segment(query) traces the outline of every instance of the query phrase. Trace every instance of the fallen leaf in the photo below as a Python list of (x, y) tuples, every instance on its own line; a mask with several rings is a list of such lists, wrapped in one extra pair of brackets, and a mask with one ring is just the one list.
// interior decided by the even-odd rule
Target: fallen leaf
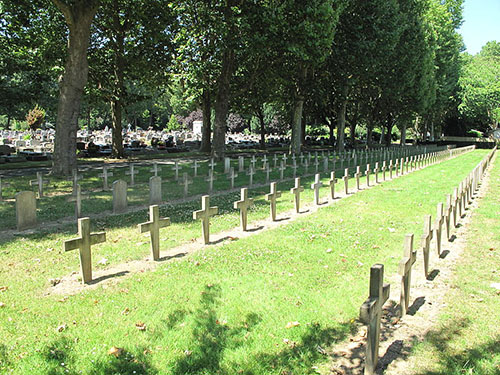
[(56, 332), (60, 332), (64, 331), (67, 327), (67, 325), (65, 324), (63, 324), (61, 325), (56, 328)]
[(128, 315), (130, 312), (129, 308), (127, 307), (120, 313), (123, 315)]
[(193, 352), (189, 350), (185, 350), (184, 353), (186, 356), (190, 356), (192, 353)]
[(145, 331), (146, 329), (146, 324), (142, 322), (137, 322), (135, 325), (137, 329), (141, 331)]
[(108, 259), (104, 258), (103, 258), (97, 263), (101, 265), (106, 265), (108, 263)]
[(373, 245), (372, 248), (374, 249), (376, 249), (381, 248), (377, 245)]
[(330, 248), (326, 250), (326, 253), (331, 253), (333, 250)]
[(2, 308), (6, 306), (5, 303), (1, 302), (0, 303), (0, 308)]
[(388, 228), (389, 232), (393, 233), (394, 231), (395, 233), (395, 229), (393, 228)]
[(295, 322), (288, 322), (286, 326), (284, 327), (288, 329), (291, 328), (295, 327), (300, 326), (300, 323), (297, 321), (293, 321)]
[(228, 239), (231, 241), (235, 241), (239, 239), (240, 238), (236, 237), (228, 236)]
[(61, 281), (61, 279), (57, 278), (52, 278), (54, 279), (49, 279), (49, 283), (53, 286), (54, 286), (58, 285)]
[(120, 348), (114, 346), (110, 348), (108, 352), (108, 355), (115, 355), (113, 356), (118, 357), (122, 354), (123, 350), (124, 349)]
[(1, 286), (0, 288), (0, 292), (6, 291), (8, 288), (8, 286)]

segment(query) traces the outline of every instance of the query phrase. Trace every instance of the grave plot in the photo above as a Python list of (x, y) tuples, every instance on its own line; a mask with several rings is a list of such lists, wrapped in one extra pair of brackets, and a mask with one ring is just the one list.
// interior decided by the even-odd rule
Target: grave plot
[[(477, 151), (353, 195), (321, 210), (316, 215), (300, 219), (282, 227), (215, 247), (209, 247), (173, 262), (166, 262), (151, 272), (140, 272), (77, 295), (44, 295), (57, 278), (78, 270), (76, 258), (60, 251), (61, 240), (74, 237), (74, 233), (38, 233), (21, 238), (11, 238), (2, 243), (0, 270), (2, 274), (0, 318), (7, 323), (0, 326), (0, 346), (10, 353), (8, 365), (16, 373), (43, 373), (60, 371), (62, 365), (69, 372), (105, 372), (122, 366), (142, 372), (186, 373), (189, 368), (208, 373), (212, 372), (269, 374), (306, 373), (326, 359), (318, 348), (323, 349), (345, 337), (354, 327), (359, 307), (365, 299), (370, 265), (379, 262), (384, 263), (386, 276), (395, 273), (401, 256), (401, 244), (405, 233), (413, 232), (420, 237), (423, 217), (430, 212), (434, 213), (436, 206), (482, 157), (485, 152)], [(102, 267), (124, 259), (120, 253), (129, 252), (137, 256), (137, 228), (127, 225), (123, 216), (117, 216), (111, 221), (96, 223), (91, 232), (106, 229), (107, 243), (99, 245), (92, 258)], [(174, 214), (162, 215), (171, 217), (172, 225), (162, 230), (161, 239), (178, 236), (186, 224), (174, 223)], [(230, 216), (234, 227), (240, 223), (237, 211), (229, 216), (215, 199), (211, 204), (219, 206), (221, 227)], [(141, 245), (142, 256), (151, 251), (148, 242)], [(52, 353), (61, 354), (66, 362), (55, 361)], [(263, 200), (263, 215), (269, 215), (269, 205)], [(294, 205), (291, 193), (287, 199), (290, 211)], [(280, 188), (284, 196), (292, 185)], [(200, 224), (192, 222), (199, 236)], [(313, 201), (313, 192), (309, 190), (309, 202)], [(325, 185), (323, 195), (329, 190)]]

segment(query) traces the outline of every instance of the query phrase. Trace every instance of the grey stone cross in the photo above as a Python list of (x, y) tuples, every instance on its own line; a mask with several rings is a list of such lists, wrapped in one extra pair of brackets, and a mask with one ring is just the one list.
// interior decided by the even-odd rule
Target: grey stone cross
[(214, 158), (211, 158), (210, 163), (209, 162), (208, 166), (213, 172), (216, 165), (217, 165), (214, 160)]
[[(397, 178), (399, 175), (399, 160), (397, 159), (396, 158), (394, 167), (396, 176)], [(392, 169), (391, 171), (391, 180), (392, 178)]]
[(315, 173), (318, 173), (319, 167), (319, 160), (317, 154), (315, 157), (314, 165), (315, 169)]
[(349, 168), (345, 168), (345, 173), (342, 179), (344, 182), (344, 190), (346, 195), (348, 195), (348, 188), (349, 172)]
[(278, 168), (280, 172), (280, 180), (283, 180), (284, 178), (284, 172), (286, 169), (286, 167), (282, 160), (280, 163), (280, 167)]
[(166, 227), (171, 225), (170, 218), (160, 218), (159, 213), (159, 205), (151, 205), (149, 208), (149, 221), (144, 223), (138, 224), (138, 228), (140, 233), (150, 232), (150, 247), (154, 261), (158, 261), (160, 258), (160, 249), (159, 245), (160, 241), (159, 229)]
[(389, 163), (389, 178), (392, 179), (393, 177), (393, 163), (392, 158)]
[(355, 176), (356, 180), (356, 187), (359, 192), (360, 189), (360, 178), (362, 174), (360, 170), (360, 166), (356, 166), (356, 172), (354, 176)]
[(91, 234), (90, 229), (90, 218), (87, 217), (78, 219), (78, 233), (79, 237), (69, 240), (63, 242), (63, 251), (69, 251), (79, 249), (80, 263), (82, 278), (83, 283), (89, 283), (92, 279), (92, 271), (91, 248), (92, 245), (98, 244), (106, 241), (106, 233), (102, 232)]
[(292, 161), (293, 177), (294, 179), (296, 176), (296, 172), (298, 167), (296, 163), (296, 161), (294, 158)]
[(305, 159), (304, 162), (305, 175), (309, 174), (308, 173), (309, 167), (309, 163), (308, 159)]
[(183, 186), (183, 196), (187, 198), (188, 194), (189, 185), (193, 183), (193, 182), (189, 177), (187, 172), (184, 172), (183, 175), (182, 179), (179, 181), (179, 185)]
[(265, 199), (270, 202), (270, 216), (272, 221), (276, 221), (276, 200), (281, 197), (281, 192), (277, 190), (277, 183), (273, 181), (270, 185), (270, 193), (265, 195)]
[(421, 245), (423, 254), (424, 266), (424, 273), (426, 278), (430, 277), (429, 276), (429, 253), (431, 241), (433, 237), (432, 224), (432, 219), (431, 215), (426, 215), (424, 221), (424, 232), (421, 236)]
[(180, 168), (179, 163), (177, 160), (174, 162), (174, 166), (172, 168), (175, 174), (174, 175), (174, 179), (177, 181), (179, 177), (179, 170), (181, 170), (181, 166)]
[(194, 164), (190, 167), (194, 170), (194, 177), (197, 177), (198, 175), (198, 171), (199, 165), (197, 160), (196, 160), (192, 163)]
[(378, 184), (379, 182), (379, 174), (378, 176), (379, 170), (379, 162), (377, 162), (376, 161), (374, 170), (375, 178), (375, 183)]
[(285, 166), (287, 165), (287, 161), (288, 157), (287, 157), (286, 153), (283, 153), (282, 158), (282, 160)]
[(276, 153), (273, 155), (273, 167), (276, 168), (277, 168), (277, 163), (278, 157)]
[(135, 166), (134, 164), (130, 164), (129, 167), (129, 171), (124, 173), (126, 174), (124, 175), (130, 175), (130, 186), (134, 186), (135, 184), (135, 175), (139, 173), (137, 172), (139, 171), (135, 170)]
[(323, 157), (323, 172), (326, 173), (328, 172), (329, 168), (329, 161), (327, 156)]
[(250, 161), (250, 163), (254, 170), (255, 170), (255, 166), (257, 159), (256, 161), (255, 155), (252, 155), (252, 157)]
[(43, 185), (48, 183), (48, 180), (44, 180), (43, 177), (43, 173), (41, 172), (36, 172), (36, 174), (37, 178), (34, 180), (30, 180), (30, 185), (32, 186), (37, 185), (38, 191), (38, 197), (41, 198), (43, 197)]
[(233, 203), (234, 209), (239, 209), (240, 211), (240, 222), (242, 230), (245, 231), (247, 230), (247, 213), (248, 209), (252, 206), (254, 202), (252, 198), (248, 198), (248, 189), (246, 188), (242, 188), (241, 191), (241, 200), (234, 202)]
[(210, 207), (210, 196), (205, 194), (202, 198), (202, 209), (197, 211), (193, 211), (193, 219), (197, 220), (201, 220), (202, 224), (202, 236), (205, 244), (209, 244), (210, 217), (216, 215), (218, 212), (218, 207)]
[(304, 191), (304, 187), (300, 185), (300, 177), (296, 177), (298, 178), (295, 178), (295, 185), (290, 191), (294, 196), (294, 204), (296, 213), (300, 213), (300, 193)]
[(451, 219), (453, 212), (453, 203), (451, 194), (447, 194), (447, 199), (445, 211), (445, 215), (446, 235), (446, 239), (449, 240), (451, 235)]
[(66, 199), (67, 202), (75, 202), (75, 214), (76, 218), (80, 218), (81, 216), (81, 200), (83, 199), (87, 199), (89, 198), (88, 194), (82, 194), (81, 191), (81, 186), (77, 183), (76, 190), (76, 194), (68, 197)]
[(401, 276), (401, 283), (400, 306), (400, 316), (404, 316), (407, 312), (409, 307), (410, 295), (411, 277), (411, 273), (412, 267), (416, 260), (416, 253), (413, 249), (413, 242), (414, 234), (406, 234), (404, 242), (404, 255), (403, 259), (399, 262), (399, 273)]
[(264, 155), (262, 159), (262, 169), (265, 169), (267, 164), (268, 160), (266, 155)]
[(208, 192), (212, 192), (213, 190), (213, 181), (216, 180), (213, 169), (209, 169), (208, 171), (208, 175), (205, 179), (209, 184)]
[(235, 173), (234, 168), (235, 167), (230, 167), (228, 177), (227, 177), (230, 181), (230, 189), (234, 189), (234, 181), (238, 176), (239, 175)]
[(436, 248), (438, 256), (441, 256), (441, 252), (442, 232), (442, 227), (444, 220), (444, 206), (442, 202), (437, 204), (437, 214), (436, 218), (434, 232), (435, 230), (436, 244)]
[(158, 172), (162, 171), (161, 170), (161, 167), (158, 167), (158, 163), (154, 161), (152, 169), (149, 171), (153, 173), (153, 176), (158, 176)]
[(453, 199), (453, 226), (456, 227), (458, 223), (457, 220), (458, 202), (458, 189), (456, 188), (454, 188)]
[(271, 170), (269, 162), (268, 164), (267, 162), (265, 170), (266, 176), (266, 183), (269, 183)]
[(103, 178), (103, 190), (108, 190), (109, 188), (108, 182), (108, 178), (113, 176), (113, 174), (112, 172), (108, 172), (108, 168), (107, 166), (103, 166), (102, 169), (104, 171), (97, 176)]
[(386, 162), (384, 159), (382, 167), (382, 175), (383, 181), (386, 181), (386, 173), (387, 165), (386, 167)]
[(337, 179), (335, 177), (335, 170), (332, 170), (330, 174), (330, 178), (328, 181), (328, 185), (327, 185), (330, 189), (330, 199), (333, 201), (335, 198), (335, 184), (337, 183)]
[(378, 361), (378, 357), (380, 334), (380, 325), (382, 308), (389, 296), (390, 290), (390, 284), (383, 284), (384, 268), (383, 264), (374, 264), (370, 270), (370, 292), (369, 297), (362, 305), (360, 309), (360, 320), (368, 326), (367, 335), (366, 354), (364, 374), (369, 375), (375, 374), (375, 369)]
[(82, 176), (78, 174), (78, 168), (76, 168), (72, 170), (72, 190), (74, 195), (76, 191), (76, 185), (77, 185), (79, 180), (82, 179)]
[(320, 179), (320, 174), (318, 173), (316, 174), (315, 175), (315, 181), (312, 185), (311, 183), (311, 189), (315, 190), (314, 191), (314, 199), (315, 205), (319, 205), (320, 203), (319, 191), (320, 189), (323, 185)]
[(370, 185), (370, 164), (367, 164), (366, 169), (366, 173), (365, 171), (367, 184), (368, 188)]
[(251, 165), (250, 164), (249, 169), (246, 173), (249, 177), (249, 186), (252, 187), (253, 185), (253, 176), (256, 172), (255, 173), (255, 169), (253, 165)]

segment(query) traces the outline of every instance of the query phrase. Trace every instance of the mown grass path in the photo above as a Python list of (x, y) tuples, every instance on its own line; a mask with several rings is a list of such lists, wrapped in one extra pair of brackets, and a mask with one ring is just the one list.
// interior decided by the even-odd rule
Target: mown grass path
[[(320, 210), (315, 215), (299, 219), (287, 225), (217, 247), (208, 247), (181, 260), (165, 263), (152, 272), (138, 273), (117, 284), (67, 297), (44, 295), (49, 278), (58, 277), (77, 269), (77, 257), (60, 253), (61, 240), (68, 237), (68, 233), (42, 233), (3, 242), (0, 254), (0, 287), (8, 287), (0, 293), (0, 300), (5, 306), (0, 309), (0, 370), (16, 373), (92, 374), (107, 373), (227, 374), (306, 374), (315, 372), (315, 366), (324, 361), (322, 349), (342, 339), (354, 329), (359, 307), (368, 292), (368, 268), (375, 262), (385, 263), (387, 275), (395, 272), (400, 256), (404, 233), (421, 234), (423, 216), (434, 212), (437, 203), (459, 183), (484, 155), (484, 151), (475, 151), (359, 193)], [(121, 217), (113, 224), (107, 223), (108, 243), (99, 248), (96, 260), (103, 255), (110, 264), (143, 256), (148, 252), (146, 244), (138, 245), (137, 231)], [(175, 230), (185, 227), (181, 224), (165, 232), (172, 242), (185, 235)], [(233, 213), (218, 218), (237, 223), (237, 215)], [(117, 357), (107, 354), (112, 346), (123, 349)]]

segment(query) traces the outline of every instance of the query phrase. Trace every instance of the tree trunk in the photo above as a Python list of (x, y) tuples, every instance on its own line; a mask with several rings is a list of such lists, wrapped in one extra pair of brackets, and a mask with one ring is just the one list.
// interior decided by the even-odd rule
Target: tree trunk
[(366, 143), (367, 147), (371, 147), (372, 145), (372, 139), (373, 129), (373, 125), (374, 124), (370, 123), (368, 124), (367, 125), (367, 136)]
[(401, 131), (401, 137), (400, 144), (401, 146), (405, 146), (406, 144), (406, 132), (407, 130), (406, 123), (403, 123)]
[(435, 122), (431, 121), (430, 128), (430, 138), (433, 143), (435, 140), (435, 134), (434, 123)]
[(385, 128), (383, 125), (381, 129), (381, 134), (378, 142), (376, 143), (381, 144), (382, 144), (384, 140), (385, 136)]
[(7, 118), (6, 129), (9, 130), (10, 128), (11, 119), (11, 115), (9, 114), (8, 113)]
[(64, 73), (61, 81), (57, 115), (52, 168), (52, 174), (60, 176), (70, 175), (72, 170), (77, 167), (76, 152), (76, 136), (78, 128), (78, 121), (83, 91), (88, 79), (88, 71), (87, 52), (90, 35), (90, 27), (98, 7), (98, 1), (78, 0), (69, 5), (60, 0), (52, 0), (63, 14), (69, 29), (68, 52)]
[(387, 124), (386, 122), (387, 130), (385, 137), (385, 144), (388, 148), (391, 144), (391, 141), (392, 129), (394, 125), (394, 122), (391, 114), (389, 113), (387, 116)]
[(264, 118), (264, 114), (261, 107), (259, 109), (256, 114), (259, 120), (260, 126), (260, 148), (264, 150), (265, 149), (266, 149), (265, 137), (266, 133), (265, 126)]
[(228, 48), (224, 52), (223, 56), (221, 73), (219, 77), (217, 91), (215, 107), (215, 121), (213, 143), (212, 156), (219, 160), (223, 159), (225, 152), (225, 143), (226, 125), (229, 108), (230, 94), (231, 96), (230, 87), (230, 81), (234, 72), (235, 54), (233, 50)]
[(211, 149), (211, 101), (210, 94), (208, 89), (203, 89), (202, 96), (202, 111), (203, 115), (202, 136), (201, 143), (199, 151), (201, 152), (210, 153)]
[(327, 123), (329, 130), (329, 142), (331, 146), (334, 146), (335, 144), (334, 131), (334, 121), (330, 120), (329, 121), (326, 117), (325, 120), (326, 124)]
[(348, 92), (349, 88), (347, 83), (345, 83), (342, 90), (342, 94), (343, 100), (340, 105), (338, 114), (337, 119), (337, 151), (340, 152), (344, 151), (344, 145), (346, 116), (346, 112), (348, 100)]
[(307, 66), (302, 66), (295, 89), (294, 98), (294, 102), (292, 124), (292, 135), (290, 147), (290, 153), (296, 154), (300, 154), (301, 152), (303, 142), (302, 125), (303, 112), (304, 96), (302, 92), (302, 85), (307, 75)]

